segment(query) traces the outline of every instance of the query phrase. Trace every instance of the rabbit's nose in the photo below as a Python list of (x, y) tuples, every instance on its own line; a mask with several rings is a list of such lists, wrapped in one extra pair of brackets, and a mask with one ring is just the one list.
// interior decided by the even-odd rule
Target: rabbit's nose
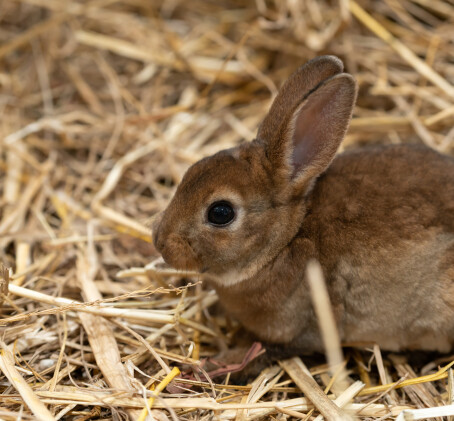
[(163, 215), (162, 211), (161, 213), (156, 216), (152, 223), (152, 237), (153, 243), (157, 250), (161, 252), (163, 252), (162, 251), (164, 247), (164, 242), (165, 242), (162, 235), (160, 235), (160, 227)]
[(156, 231), (154, 228), (152, 236), (153, 240), (153, 243), (156, 249), (157, 249), (161, 254), (164, 247), (164, 241), (162, 240), (162, 236), (159, 236), (159, 230), (156, 229)]

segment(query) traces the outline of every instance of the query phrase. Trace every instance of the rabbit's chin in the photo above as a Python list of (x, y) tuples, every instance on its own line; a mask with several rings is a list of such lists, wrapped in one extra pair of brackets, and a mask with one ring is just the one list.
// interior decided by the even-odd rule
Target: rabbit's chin
[(213, 282), (218, 286), (223, 287), (228, 287), (233, 286), (245, 281), (254, 277), (266, 263), (265, 261), (260, 261), (245, 267), (246, 268), (238, 269), (232, 268), (226, 272), (219, 274), (212, 274), (206, 273), (209, 275), (209, 279)]
[(222, 274), (215, 274), (217, 275), (210, 274), (209, 279), (217, 285), (226, 287), (234, 285), (239, 283), (247, 279), (253, 275), (248, 276), (247, 271), (240, 271), (233, 269), (229, 271)]

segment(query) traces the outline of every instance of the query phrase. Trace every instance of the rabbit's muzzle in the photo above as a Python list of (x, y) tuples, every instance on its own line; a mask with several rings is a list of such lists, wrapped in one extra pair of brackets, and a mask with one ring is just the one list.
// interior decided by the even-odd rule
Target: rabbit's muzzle
[(164, 231), (161, 223), (163, 214), (160, 214), (155, 220), (152, 227), (153, 235), (153, 241), (156, 248), (161, 254), (166, 263), (179, 270), (192, 270), (199, 271), (202, 265), (196, 254), (188, 242), (183, 237), (178, 234), (173, 232), (168, 234)]

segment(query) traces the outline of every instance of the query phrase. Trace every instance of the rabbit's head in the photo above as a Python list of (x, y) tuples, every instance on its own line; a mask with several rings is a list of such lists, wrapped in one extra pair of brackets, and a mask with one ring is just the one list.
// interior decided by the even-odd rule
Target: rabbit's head
[(283, 86), (259, 129), (256, 140), (217, 153), (198, 162), (188, 169), (167, 209), (157, 217), (153, 225), (153, 237), (156, 248), (161, 252), (166, 262), (178, 269), (205, 272), (225, 286), (249, 278), (275, 257), (297, 233), (305, 215), (305, 196), (318, 176), (329, 166), (347, 130), (356, 96), (356, 84), (351, 75), (344, 73), (341, 60), (331, 56), (323, 56), (309, 62), (290, 77)]

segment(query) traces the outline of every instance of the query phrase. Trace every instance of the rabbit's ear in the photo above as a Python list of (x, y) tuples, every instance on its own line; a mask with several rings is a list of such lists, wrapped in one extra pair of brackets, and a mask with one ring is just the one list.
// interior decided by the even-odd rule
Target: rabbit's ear
[(297, 190), (304, 189), (310, 181), (321, 173), (328, 167), (335, 155), (338, 148), (344, 137), (351, 119), (352, 112), (356, 98), (356, 82), (351, 75), (343, 73), (334, 76), (324, 81), (296, 106), (293, 111), (286, 117), (271, 139), (261, 139), (265, 144), (266, 154), (278, 172), (290, 179)]
[(285, 119), (294, 111), (296, 106), (300, 104), (303, 99), (307, 97), (308, 93), (317, 87), (323, 81), (343, 71), (343, 64), (341, 60), (334, 56), (322, 56), (311, 60), (301, 67), (294, 73), (290, 76), (280, 89), (267, 115), (259, 128), (257, 137), (268, 141), (275, 136), (277, 128), (279, 128)]

